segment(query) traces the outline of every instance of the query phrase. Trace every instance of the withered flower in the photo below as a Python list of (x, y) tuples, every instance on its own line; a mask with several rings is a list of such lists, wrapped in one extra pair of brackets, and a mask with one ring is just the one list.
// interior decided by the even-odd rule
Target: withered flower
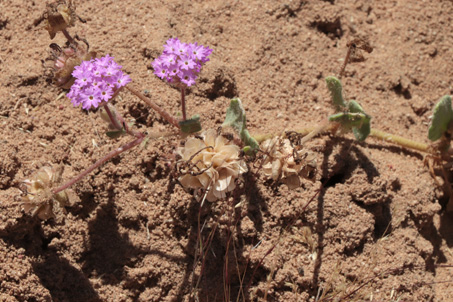
[(25, 194), (22, 198), (22, 206), (25, 212), (26, 213), (32, 216), (37, 216), (42, 220), (46, 220), (55, 217), (55, 204), (61, 208), (68, 204), (68, 197), (65, 191), (60, 192), (55, 195), (52, 191), (53, 187), (56, 187), (61, 181), (63, 170), (62, 164), (61, 166), (54, 168), (47, 166), (41, 168), (29, 179), (23, 181), (23, 185)]
[(274, 137), (263, 142), (261, 148), (264, 154), (262, 169), (265, 175), (272, 180), (286, 184), (290, 190), (299, 187), (301, 184), (301, 178), (309, 179), (311, 180), (314, 178), (316, 169), (316, 161), (314, 153), (302, 150), (296, 150), (291, 144), (289, 139), (278, 137)]
[(44, 25), (45, 29), (49, 32), (50, 38), (53, 39), (57, 32), (66, 30), (66, 28), (74, 26), (75, 21), (76, 17), (75, 10), (75, 4), (73, 4), (72, 0), (67, 1), (58, 1), (47, 5), (45, 13), (43, 15), (44, 21)]
[(57, 86), (65, 89), (69, 89), (72, 85), (76, 79), (71, 75), (75, 67), (80, 65), (84, 61), (88, 61), (96, 57), (96, 52), (88, 51), (88, 44), (86, 50), (82, 45), (75, 43), (71, 43), (68, 47), (62, 48), (55, 43), (52, 43), (50, 46), (52, 50), (52, 55), (55, 61), (52, 67), (54, 71), (53, 78)]
[(215, 130), (211, 129), (204, 132), (198, 137), (189, 138), (185, 143), (184, 147), (179, 148), (177, 151), (182, 158), (179, 163), (181, 164), (180, 173), (183, 175), (178, 179), (184, 187), (196, 189), (201, 188), (207, 191), (206, 200), (213, 201), (226, 197), (226, 193), (234, 190), (236, 186), (236, 181), (244, 173), (248, 170), (245, 161), (240, 158), (240, 148), (221, 135), (217, 135)]

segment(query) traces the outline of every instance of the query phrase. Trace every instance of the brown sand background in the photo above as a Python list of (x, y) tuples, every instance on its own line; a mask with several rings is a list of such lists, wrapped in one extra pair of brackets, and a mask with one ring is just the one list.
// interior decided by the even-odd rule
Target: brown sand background
[[(131, 139), (109, 140), (104, 134), (105, 126), (98, 116), (74, 107), (44, 75), (43, 61), (48, 55), (49, 33), (32, 25), (45, 9), (45, 1), (1, 0), (0, 11), (0, 301), (268, 301), (314, 301), (321, 288), (340, 297), (360, 287), (354, 296), (343, 298), (348, 301), (453, 301), (452, 268), (442, 266), (453, 264), (453, 216), (444, 211), (447, 201), (423, 164), (423, 155), (369, 138), (363, 143), (354, 142), (352, 135), (316, 138), (307, 146), (317, 153), (318, 173), (316, 181), (291, 192), (284, 185), (274, 188), (257, 174), (248, 174), (244, 188), (226, 201), (206, 204), (201, 210), (202, 238), (214, 234), (203, 265), (196, 261), (199, 203), (172, 180), (169, 156), (181, 140), (178, 136), (153, 138), (147, 143), (117, 157), (73, 187), (67, 215), (45, 222), (26, 216), (17, 203), (19, 184), (41, 165), (65, 163), (64, 179), (70, 179), (107, 152)], [(349, 65), (342, 83), (348, 99), (357, 99), (372, 117), (373, 127), (424, 142), (433, 105), (443, 95), (453, 93), (453, 33), (451, 29), (453, 1), (332, 0), (328, 1), (115, 1), (77, 1), (77, 13), (88, 21), (77, 25), (69, 31), (87, 39), (99, 55), (112, 54), (133, 79), (133, 86), (148, 93), (153, 100), (175, 115), (179, 110), (179, 92), (154, 76), (149, 63), (159, 55), (166, 40), (171, 37), (210, 46), (214, 51), (197, 84), (187, 95), (189, 114), (200, 113), (204, 128), (217, 128), (223, 121), (230, 97), (238, 96), (243, 100), (251, 133), (274, 133), (319, 125), (332, 111), (324, 77), (338, 73), (346, 52), (346, 43), (356, 37), (367, 37), (375, 50), (362, 62)], [(125, 91), (114, 102), (128, 121), (134, 120), (139, 130), (154, 133), (173, 131), (169, 124), (133, 95)], [(60, 33), (52, 42), (65, 43)], [(243, 206), (235, 209), (231, 205), (243, 200)], [(327, 182), (324, 190), (318, 192), (322, 182)]]

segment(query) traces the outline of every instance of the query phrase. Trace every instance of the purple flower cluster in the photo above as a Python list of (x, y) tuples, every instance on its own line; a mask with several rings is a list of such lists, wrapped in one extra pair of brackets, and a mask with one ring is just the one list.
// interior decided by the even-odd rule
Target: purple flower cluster
[(80, 65), (75, 67), (72, 76), (76, 78), (75, 82), (71, 87), (70, 91), (67, 95), (75, 107), (82, 104), (82, 108), (87, 110), (92, 107), (97, 108), (100, 103), (109, 101), (118, 89), (124, 86), (131, 81), (130, 77), (121, 70), (121, 66), (117, 64), (111, 56), (107, 55), (101, 58), (92, 59), (89, 61), (83, 61)]
[(152, 65), (154, 69), (154, 72), (159, 78), (164, 79), (171, 83), (177, 84), (182, 83), (187, 86), (191, 86), (195, 84), (195, 81), (202, 66), (205, 62), (209, 61), (208, 56), (214, 51), (208, 47), (205, 47), (196, 43), (189, 44), (183, 43), (177, 38), (170, 38), (164, 46), (164, 50), (162, 55), (153, 61)]

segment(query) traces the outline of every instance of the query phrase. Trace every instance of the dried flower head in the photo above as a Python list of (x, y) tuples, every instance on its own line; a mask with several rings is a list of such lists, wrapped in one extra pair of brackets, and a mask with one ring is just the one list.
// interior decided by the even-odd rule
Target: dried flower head
[(29, 179), (23, 181), (24, 190), (25, 194), (22, 198), (22, 205), (26, 213), (44, 220), (55, 217), (55, 211), (54, 206), (57, 205), (63, 208), (68, 202), (68, 197), (65, 191), (54, 194), (51, 189), (60, 183), (63, 171), (63, 167), (62, 165), (55, 168), (45, 166), (41, 168)]
[(266, 176), (274, 181), (280, 182), (286, 184), (291, 189), (298, 188), (301, 184), (301, 178), (310, 179), (314, 179), (316, 168), (316, 161), (315, 156), (313, 153), (301, 150), (297, 151), (292, 145), (290, 140), (286, 138), (274, 137), (263, 142), (261, 148), (264, 154), (262, 168)]
[(215, 130), (210, 129), (204, 132), (198, 137), (189, 138), (185, 143), (184, 147), (179, 148), (177, 151), (181, 157), (180, 164), (180, 173), (183, 175), (178, 179), (183, 186), (187, 188), (201, 188), (207, 191), (206, 199), (209, 201), (214, 201), (218, 199), (226, 197), (226, 193), (234, 190), (236, 186), (236, 181), (244, 173), (248, 171), (245, 161), (240, 158), (240, 148), (221, 135), (217, 135)]
[(58, 1), (47, 5), (46, 11), (43, 15), (45, 28), (49, 33), (51, 40), (55, 37), (56, 33), (60, 31), (66, 30), (66, 28), (74, 26), (75, 21), (76, 17), (75, 10), (75, 5), (70, 1)]
[(75, 82), (71, 87), (70, 91), (67, 95), (71, 100), (74, 106), (82, 105), (82, 108), (87, 110), (92, 107), (97, 108), (100, 103), (107, 102), (116, 95), (120, 88), (124, 86), (131, 81), (130, 77), (121, 70), (122, 66), (121, 66), (115, 62), (113, 57), (107, 55), (101, 58), (92, 59), (89, 61), (83, 61), (80, 65), (75, 67), (72, 76), (76, 78)]
[(72, 75), (75, 67), (79, 65), (84, 61), (90, 60), (96, 56), (96, 53), (92, 51), (88, 53), (88, 46), (86, 50), (80, 45), (72, 43), (68, 47), (62, 48), (58, 45), (53, 42), (50, 46), (52, 50), (52, 54), (55, 61), (52, 67), (54, 71), (53, 78), (57, 86), (65, 89), (69, 89), (74, 83), (75, 79)]
[(166, 80), (170, 83), (177, 85), (190, 86), (194, 85), (203, 64), (210, 60), (208, 56), (214, 51), (208, 47), (205, 47), (196, 43), (189, 44), (183, 43), (177, 38), (172, 38), (167, 41), (162, 55), (155, 59), (152, 63), (154, 70), (154, 74), (160, 78)]

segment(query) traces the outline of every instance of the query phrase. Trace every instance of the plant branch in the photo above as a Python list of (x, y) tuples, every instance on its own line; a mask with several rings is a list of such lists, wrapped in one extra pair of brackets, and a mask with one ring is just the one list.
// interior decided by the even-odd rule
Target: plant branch
[[(107, 104), (108, 103), (105, 103), (104, 108), (109, 117), (110, 121), (115, 128), (116, 130), (120, 130), (124, 127), (118, 123), (118, 121), (119, 115), (118, 115), (112, 112)], [(126, 133), (127, 131), (129, 129), (126, 129)], [(121, 121), (124, 123), (124, 120)], [(113, 115), (115, 114), (115, 116)], [(121, 118), (122, 120), (122, 117)]]
[(110, 121), (117, 131), (118, 130), (125, 129), (126, 133), (137, 138), (142, 136), (144, 135), (140, 132), (130, 129), (129, 127), (122, 116), (116, 111), (114, 107), (113, 108), (113, 113), (112, 110), (108, 107), (110, 106), (107, 102), (104, 106), (104, 108), (106, 112), (109, 117)]
[[(415, 141), (396, 135), (391, 134), (380, 130), (375, 129), (371, 129), (371, 132), (369, 136), (371, 136), (377, 139), (395, 144), (405, 148), (415, 150), (426, 153), (431, 153), (429, 144), (427, 144)], [(305, 137), (301, 141), (301, 145), (316, 136), (322, 133), (328, 132), (333, 133), (338, 129), (338, 123), (327, 123), (315, 128), (305, 128), (295, 131)], [(275, 136), (274, 134), (260, 134), (252, 136), (260, 143)]]
[(155, 103), (150, 99), (145, 96), (135, 89), (131, 87), (128, 85), (124, 86), (132, 93), (138, 97), (158, 113), (171, 124), (179, 129), (180, 129), (180, 127), (177, 120), (163, 109)]
[(331, 122), (328, 121), (326, 122), (320, 126), (314, 129), (305, 136), (303, 138), (300, 142), (301, 147), (302, 146), (311, 139), (327, 130), (334, 133), (336, 132), (340, 125), (339, 123)]
[(375, 129), (371, 129), (371, 131), (370, 136), (371, 136), (383, 141), (390, 142), (408, 149), (412, 149), (423, 152), (428, 153), (430, 153), (429, 146), (428, 144), (418, 142), (396, 135), (395, 135), (388, 133)]
[(185, 88), (183, 87), (181, 87), (181, 105), (182, 109), (183, 121), (187, 120), (186, 110), (185, 101)]
[(139, 137), (132, 141), (110, 152), (106, 155), (97, 161), (77, 176), (59, 187), (53, 190), (53, 193), (56, 194), (68, 188), (79, 181), (95, 169), (114, 157), (128, 150), (141, 143), (146, 135), (140, 133)]
[[(328, 132), (332, 132), (332, 133), (336, 132), (338, 128), (338, 124), (336, 123), (328, 122), (316, 128), (311, 127), (303, 128), (295, 131), (303, 136), (304, 136), (304, 143), (308, 141), (310, 139), (320, 134)], [(262, 143), (264, 141), (268, 139), (270, 139), (277, 135), (274, 134), (257, 134), (252, 136), (255, 138), (258, 143)], [(306, 138), (309, 134), (310, 136), (307, 140)]]

